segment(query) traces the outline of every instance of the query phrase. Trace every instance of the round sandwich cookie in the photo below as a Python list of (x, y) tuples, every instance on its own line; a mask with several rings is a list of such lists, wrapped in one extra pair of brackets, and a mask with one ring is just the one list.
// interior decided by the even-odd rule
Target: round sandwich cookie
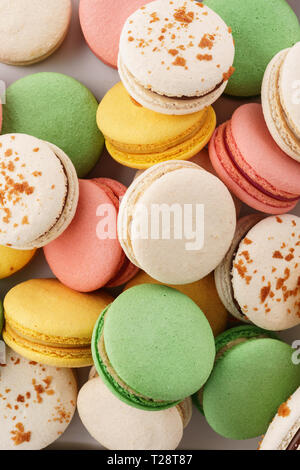
[(299, 93), (300, 59), (300, 41), (296, 45), (291, 48), (280, 51), (270, 62), (265, 72), (262, 88), (262, 103), (265, 120), (269, 130), (274, 139), (281, 149), (288, 155), (298, 161), (300, 161), (300, 97)]
[(147, 170), (133, 181), (121, 202), (118, 219), (118, 232), (120, 242), (127, 256), (133, 264), (139, 267), (152, 277), (163, 283), (176, 285), (187, 284), (198, 281), (214, 270), (224, 257), (232, 241), (236, 224), (236, 216), (234, 204), (231, 195), (223, 183), (217, 178), (193, 163), (184, 161), (169, 161), (154, 166)]
[(31, 361), (35, 361), (57, 367), (82, 367), (92, 365), (92, 357), (90, 348), (93, 328), (100, 313), (114, 299), (103, 291), (96, 294), (83, 294), (72, 290), (63, 285), (57, 279), (34, 279), (18, 284), (9, 291), (5, 297), (4, 304), (5, 326), (3, 332), (3, 340), (15, 351)]
[(259, 216), (255, 215), (249, 216), (240, 220), (233, 244), (227, 255), (215, 272), (216, 285), (221, 299), (232, 314), (241, 320), (247, 320), (262, 328), (274, 331), (287, 329), (300, 324), (300, 308), (299, 262), (300, 252), (300, 218), (291, 214), (287, 214), (280, 217), (269, 217), (259, 221)]
[(6, 103), (3, 107), (3, 124), (2, 133), (25, 133), (50, 142), (62, 149), (71, 158), (79, 177), (85, 176), (95, 165), (99, 159), (104, 145), (104, 139), (96, 124), (95, 117), (98, 105), (97, 101), (93, 94), (81, 83), (69, 76), (57, 73), (45, 72), (26, 76), (15, 82), (6, 89)]
[(117, 181), (106, 178), (98, 178), (91, 180), (79, 180), (80, 193), (78, 206), (75, 217), (67, 230), (56, 240), (45, 247), (44, 252), (48, 263), (55, 276), (65, 285), (80, 292), (89, 292), (94, 291), (104, 286), (113, 287), (123, 284), (128, 281), (138, 272), (138, 268), (131, 263), (125, 256), (117, 237), (117, 218), (119, 207), (119, 200), (125, 195), (126, 187)]
[(80, 0), (79, 9), (79, 15), (82, 32), (88, 45), (94, 54), (104, 63), (114, 68), (117, 68), (117, 62), (120, 37), (122, 29), (127, 18), (136, 10), (151, 0), (130, 0), (130, 2), (120, 2), (120, 0), (111, 0), (108, 2), (105, 0)]
[[(209, 322), (215, 336), (220, 334), (226, 329), (228, 320), (228, 313), (218, 295), (215, 284), (213, 273), (196, 282), (190, 284), (171, 286), (173, 285), (168, 286), (175, 288), (192, 299), (201, 309)], [(133, 279), (126, 284), (124, 290), (130, 289), (132, 287), (143, 284), (161, 284), (160, 282), (152, 278), (141, 270)]]
[(131, 406), (145, 410), (156, 411), (170, 408), (197, 391), (207, 380), (212, 370), (215, 354), (213, 333), (206, 318), (199, 307), (189, 298), (177, 290), (161, 285), (144, 284), (132, 288), (122, 293), (100, 316), (95, 326), (92, 341), (92, 354), (97, 371), (108, 388), (122, 401)]
[(72, 5), (71, 0), (27, 0), (10, 0), (1, 2), (0, 9), (0, 62), (12, 65), (29, 65), (44, 60), (57, 50), (63, 42), (67, 34), (70, 25)]
[(114, 450), (175, 450), (182, 439), (184, 429), (188, 424), (192, 415), (192, 403), (190, 397), (171, 408), (154, 412), (156, 413), (135, 408), (126, 404), (115, 396), (103, 382), (97, 375), (89, 380), (81, 389), (79, 393), (77, 403), (79, 415), (83, 424), (92, 437), (107, 449)]
[(23, 250), (31, 250), (45, 245), (56, 238), (67, 228), (74, 216), (77, 207), (79, 190), (77, 177), (75, 169), (69, 157), (59, 148), (54, 145), (26, 134), (8, 134), (0, 136), (0, 158), (1, 162), (0, 183), (1, 190), (0, 207), (1, 212), (0, 223), (0, 244), (5, 246)]
[(293, 46), (300, 38), (300, 28), (297, 16), (285, 0), (232, 0), (204, 0), (205, 5), (212, 9), (231, 25), (236, 51), (234, 63), (235, 73), (229, 81), (225, 92), (230, 95), (245, 97), (259, 95), (265, 70), (269, 62), (280, 50)]
[(234, 45), (231, 30), (217, 14), (202, 3), (190, 0), (176, 0), (170, 1), (156, 0), (139, 9), (128, 18), (121, 33), (118, 62), (118, 68), (121, 79), (129, 93), (137, 102), (147, 108), (160, 113), (180, 115), (193, 113), (203, 109), (217, 100), (225, 90), (228, 80), (234, 71), (232, 66), (234, 58)]
[(276, 338), (275, 334), (250, 325), (246, 325), (228, 330), (220, 335), (216, 340), (217, 357), (213, 371), (198, 397), (208, 423), (214, 431), (226, 438), (240, 440), (254, 438), (265, 433), (273, 416), (281, 403), (286, 400), (300, 386), (300, 366), (293, 363), (291, 359), (293, 352), (291, 346)]
[(280, 405), (276, 415), (272, 421), (260, 445), (259, 450), (300, 450), (300, 386), (288, 400)]
[(211, 160), (216, 172), (232, 193), (236, 195), (240, 200), (256, 210), (270, 214), (281, 214), (291, 211), (296, 205), (300, 198), (300, 165), (281, 150), (271, 136), (265, 123), (261, 104), (249, 103), (239, 107), (234, 113), (231, 119), (217, 128), (209, 144), (209, 152)]
[(145, 169), (159, 162), (176, 159), (185, 160), (197, 154), (209, 141), (216, 127), (216, 116), (213, 108), (209, 106), (200, 111), (188, 115), (172, 116), (155, 112), (139, 105), (127, 92), (122, 83), (118, 83), (106, 94), (99, 106), (97, 113), (97, 123), (105, 138), (107, 150), (114, 159), (120, 163), (127, 166), (140, 169)]
[(4, 279), (10, 276), (24, 268), (32, 259), (36, 253), (36, 249), (30, 250), (18, 250), (14, 249), (4, 246), (0, 246), (0, 279)]
[(0, 418), (1, 422), (0, 433), (0, 450), (41, 450), (48, 446), (58, 439), (67, 428), (72, 419), (76, 408), (77, 394), (77, 383), (72, 370), (52, 367), (39, 364), (33, 361), (29, 361), (7, 347), (6, 352), (6, 364), (1, 365), (0, 392)]

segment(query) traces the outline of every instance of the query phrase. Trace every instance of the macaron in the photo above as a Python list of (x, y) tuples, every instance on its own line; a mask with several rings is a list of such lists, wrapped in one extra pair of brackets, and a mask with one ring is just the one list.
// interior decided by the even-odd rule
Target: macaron
[(69, 157), (59, 148), (52, 144), (26, 134), (8, 134), (0, 136), (0, 155), (1, 163), (0, 182), (1, 188), (0, 209), (1, 213), (0, 220), (0, 244), (17, 249), (30, 250), (43, 246), (56, 238), (67, 228), (75, 214), (78, 200), (78, 181), (75, 169)]
[(206, 318), (200, 309), (191, 299), (175, 289), (160, 285), (144, 284), (132, 288), (122, 293), (100, 316), (95, 326), (92, 341), (92, 351), (95, 366), (104, 383), (120, 400), (133, 407), (150, 411), (157, 411), (170, 408), (197, 391), (206, 381), (212, 369), (215, 355), (213, 333)]
[(62, 149), (71, 158), (79, 177), (85, 176), (95, 165), (99, 159), (104, 145), (104, 139), (95, 122), (95, 117), (98, 105), (97, 101), (93, 94), (81, 83), (69, 76), (57, 73), (45, 72), (26, 76), (15, 82), (6, 89), (6, 103), (3, 107), (3, 124), (2, 133), (25, 133), (50, 142)]
[(155, 112), (141, 106), (131, 98), (122, 83), (118, 83), (107, 92), (100, 104), (97, 113), (97, 123), (99, 128), (104, 135), (108, 152), (115, 160), (124, 165), (135, 168), (144, 169), (162, 161), (177, 159), (185, 160), (195, 155), (207, 144), (215, 129), (216, 123), (216, 117), (213, 108), (209, 106), (193, 114), (172, 116)]
[(29, 65), (44, 60), (56, 51), (63, 42), (66, 36), (70, 25), (72, 5), (71, 0), (36, 0), (11, 0), (1, 2), (0, 13), (0, 62), (11, 65)]
[(29, 361), (7, 347), (6, 353), (7, 359), (6, 364), (1, 366), (0, 394), (0, 418), (1, 422), (0, 433), (0, 450), (39, 450), (43, 449), (58, 439), (67, 428), (72, 419), (76, 408), (77, 394), (77, 385), (73, 370), (52, 367), (39, 364), (33, 361)]
[(269, 130), (275, 141), (278, 145), (285, 153), (299, 162), (300, 160), (300, 113), (299, 108), (300, 100), (299, 96), (300, 56), (300, 41), (291, 48), (281, 51), (271, 60), (265, 72), (262, 87), (262, 103), (265, 120)]
[(236, 226), (236, 216), (234, 204), (230, 193), (220, 180), (193, 163), (184, 161), (169, 161), (151, 167), (133, 181), (121, 202), (118, 219), (118, 232), (120, 242), (128, 258), (152, 277), (163, 283), (177, 285), (188, 284), (198, 281), (214, 270), (222, 260), (231, 244)]
[(209, 152), (211, 160), (217, 174), (230, 190), (234, 194), (243, 202), (255, 209), (270, 214), (281, 214), (291, 211), (296, 205), (300, 198), (300, 165), (283, 152), (277, 145), (270, 134), (265, 123), (261, 105), (256, 103), (249, 103), (239, 107), (234, 113), (231, 119), (217, 128), (209, 144)]
[(224, 19), (231, 27), (236, 49), (234, 64), (235, 72), (229, 82), (225, 91), (228, 95), (247, 97), (260, 94), (262, 81), (265, 70), (269, 62), (280, 50), (293, 46), (300, 38), (300, 29), (298, 17), (285, 0), (232, 0), (205, 0), (205, 5), (212, 9)]
[(86, 41), (93, 53), (104, 63), (114, 68), (117, 68), (117, 62), (120, 37), (123, 26), (127, 18), (136, 10), (150, 1), (148, 0), (130, 0), (130, 2), (121, 2), (118, 0), (110, 0), (110, 2), (103, 0), (80, 0), (79, 9), (79, 15), (81, 28)]
[(129, 93), (137, 102), (147, 108), (160, 113), (177, 115), (194, 113), (201, 110), (215, 102), (225, 90), (228, 80), (234, 71), (232, 66), (234, 58), (234, 45), (231, 30), (216, 13), (202, 3), (189, 0), (175, 0), (171, 2), (163, 0), (156, 0), (144, 6), (131, 15), (126, 21), (121, 34), (119, 50), (118, 68), (121, 79)]
[(277, 339), (275, 335), (267, 331), (251, 326), (242, 326), (227, 331), (219, 336), (216, 340), (217, 357), (213, 371), (203, 389), (203, 398), (202, 403), (205, 416), (213, 430), (224, 437), (238, 440), (254, 438), (266, 432), (270, 421), (281, 403), (287, 399), (300, 385), (300, 365), (295, 365), (291, 359), (293, 351), (291, 346)]
[(99, 178), (91, 180), (79, 180), (80, 193), (78, 206), (76, 214), (69, 228), (56, 240), (45, 247), (44, 252), (48, 263), (55, 276), (65, 285), (80, 292), (92, 292), (104, 286), (111, 287), (121, 285), (130, 280), (137, 273), (138, 268), (132, 265), (125, 256), (117, 237), (117, 218), (119, 207), (119, 199), (123, 197), (126, 191), (126, 187), (117, 181), (106, 178)]
[(243, 321), (249, 321), (262, 328), (274, 331), (287, 329), (300, 324), (300, 281), (299, 272), (300, 242), (300, 218), (291, 214), (287, 214), (280, 217), (271, 216), (261, 220), (259, 215), (251, 215), (240, 220), (233, 243), (225, 258), (215, 272), (216, 285), (221, 299), (230, 313)]
[(32, 259), (36, 253), (36, 249), (30, 250), (17, 250), (4, 246), (0, 246), (0, 279), (6, 278), (10, 276), (24, 268)]
[(188, 398), (174, 407), (154, 413), (131, 407), (120, 400), (108, 389), (99, 376), (88, 381), (81, 389), (79, 393), (77, 403), (79, 415), (83, 424), (92, 437), (107, 449), (116, 450), (175, 450), (182, 439), (184, 427), (188, 424), (192, 414), (192, 399)]
[(300, 386), (288, 399), (288, 400), (280, 405), (276, 415), (272, 421), (260, 445), (260, 450), (300, 450)]
[[(226, 329), (228, 320), (228, 313), (222, 303), (218, 295), (215, 284), (213, 272), (199, 281), (189, 284), (184, 285), (168, 286), (175, 288), (190, 298), (200, 307), (210, 324), (214, 335), (218, 335)], [(143, 284), (161, 284), (144, 272), (140, 271), (133, 279), (126, 284), (124, 290), (130, 289), (132, 287)]]
[(0, 336), (1, 336), (4, 323), (4, 313), (2, 300), (0, 298)]
[(35, 361), (57, 367), (80, 367), (92, 365), (92, 359), (90, 347), (93, 328), (100, 313), (112, 300), (111, 296), (103, 292), (95, 294), (82, 294), (68, 288), (55, 279), (34, 279), (19, 284), (12, 288), (6, 295), (4, 301), (5, 326), (3, 332), (3, 339), (14, 351), (31, 361)]

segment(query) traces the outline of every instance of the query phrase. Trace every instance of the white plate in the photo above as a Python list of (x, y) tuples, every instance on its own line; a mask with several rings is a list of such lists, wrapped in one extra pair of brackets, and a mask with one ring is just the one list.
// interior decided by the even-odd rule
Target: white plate
[[(78, 13), (79, 0), (73, 0), (73, 17), (70, 31), (62, 47), (52, 56), (42, 63), (26, 67), (16, 67), (0, 64), (0, 78), (8, 86), (16, 80), (29, 74), (48, 71), (64, 73), (77, 79), (87, 86), (94, 94), (99, 101), (112, 86), (119, 81), (117, 71), (106, 66), (93, 55), (84, 41), (79, 24)], [(195, 408), (192, 420), (185, 432), (180, 448), (188, 450), (197, 449), (256, 449), (260, 439), (255, 439), (243, 441), (234, 441), (223, 438), (214, 432), (207, 424), (203, 416)], [(71, 424), (63, 436), (49, 448), (53, 449), (101, 449), (97, 442), (91, 438), (76, 415)], [(4, 296), (9, 289), (20, 282), (32, 278), (53, 277), (40, 250), (39, 254), (29, 266), (9, 279), (0, 281), (0, 296)], [(92, 177), (103, 176), (114, 178), (128, 185), (132, 180), (135, 171), (119, 165), (105, 152), (97, 166), (91, 174)], [(230, 118), (234, 109), (248, 100), (237, 100), (227, 97), (222, 97), (214, 106), (220, 123)], [(294, 340), (300, 339), (300, 326), (280, 335), (290, 343)], [(296, 0), (290, 0), (289, 3), (300, 18), (300, 2)], [(79, 374), (80, 385), (87, 380), (88, 369), (80, 369)], [(249, 208), (243, 207), (243, 214), (250, 213)], [(300, 209), (299, 204), (294, 213), (300, 216)]]

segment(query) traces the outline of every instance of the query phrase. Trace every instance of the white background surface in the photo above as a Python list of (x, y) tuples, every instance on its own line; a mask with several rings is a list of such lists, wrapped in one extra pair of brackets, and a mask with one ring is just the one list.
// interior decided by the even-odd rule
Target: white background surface
[[(0, 78), (8, 86), (16, 80), (26, 75), (44, 71), (64, 73), (77, 79), (87, 86), (94, 94), (99, 102), (109, 88), (119, 81), (117, 71), (106, 66), (93, 55), (86, 44), (81, 32), (78, 16), (78, 8), (79, 0), (73, 0), (73, 17), (70, 31), (62, 47), (52, 56), (42, 63), (26, 67), (16, 67), (0, 64)], [(234, 441), (223, 438), (215, 433), (207, 424), (204, 418), (195, 408), (192, 421), (186, 430), (179, 449), (256, 449), (259, 439), (255, 439), (244, 441)], [(56, 443), (51, 446), (52, 449), (101, 449), (100, 445), (91, 438), (76, 415), (66, 432)], [(41, 249), (39, 254), (27, 268), (8, 279), (0, 281), (0, 296), (4, 296), (9, 289), (20, 282), (33, 278), (53, 277), (44, 259)], [(114, 178), (128, 185), (132, 180), (134, 171), (118, 164), (105, 152), (90, 176), (105, 176)], [(227, 97), (223, 97), (214, 105), (217, 115), (219, 124), (231, 117), (233, 110), (248, 100), (237, 100)], [(280, 335), (290, 343), (296, 339), (300, 339), (300, 326)], [(300, 0), (290, 0), (288, 2), (300, 18)], [(80, 384), (84, 383), (87, 377), (88, 369), (82, 369), (79, 373)], [(300, 203), (294, 212), (300, 217)], [(243, 214), (249, 213), (249, 208), (243, 207)], [(131, 0), (118, 0), (122, 2)]]

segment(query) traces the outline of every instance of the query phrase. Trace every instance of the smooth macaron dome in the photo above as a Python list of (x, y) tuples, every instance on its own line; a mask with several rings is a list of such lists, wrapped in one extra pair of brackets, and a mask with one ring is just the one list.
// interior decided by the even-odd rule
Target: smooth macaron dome
[(234, 194), (251, 207), (270, 214), (278, 214), (288, 212), (295, 207), (300, 197), (300, 165), (285, 154), (277, 145), (271, 136), (265, 124), (261, 104), (250, 103), (241, 106), (235, 111), (230, 121), (219, 126), (210, 142), (209, 151), (211, 160), (217, 174)]
[(170, 114), (188, 114), (199, 110), (213, 103), (221, 95), (225, 88), (229, 77), (233, 73), (234, 45), (230, 29), (218, 15), (209, 8), (198, 2), (179, 0), (171, 1), (157, 0), (142, 7), (129, 17), (124, 25), (120, 40), (118, 67), (121, 78), (130, 95), (144, 106), (159, 112)]
[(75, 170), (69, 158), (59, 149), (53, 145), (25, 134), (7, 134), (0, 137), (1, 175), (0, 173), (1, 193), (0, 205), (4, 216), (0, 219), (0, 244), (20, 249), (31, 249), (42, 246), (59, 235), (69, 224), (74, 216), (78, 199), (78, 182)]
[(300, 31), (299, 20), (286, 0), (243, 0), (243, 3), (238, 0), (204, 0), (205, 4), (221, 16), (231, 27), (236, 49), (234, 64), (236, 71), (229, 81), (225, 92), (234, 96), (252, 96), (260, 94), (262, 80), (266, 68), (269, 62), (280, 50), (293, 46), (300, 38)]
[(50, 2), (47, 0), (13, 0), (2, 2), (0, 9), (0, 62), (12, 65), (27, 65), (35, 63), (45, 59), (53, 53), (62, 43), (67, 33), (70, 24), (72, 7), (71, 0), (53, 0)]
[(293, 350), (289, 345), (277, 339), (275, 335), (269, 332), (253, 326), (243, 326), (229, 330), (216, 339), (217, 358), (213, 371), (204, 387), (203, 394), (203, 408), (205, 416), (210, 426), (219, 434), (230, 439), (249, 439), (265, 433), (269, 424), (280, 404), (284, 401), (300, 386), (300, 366), (293, 363), (291, 359)]
[(279, 52), (270, 62), (265, 72), (262, 87), (262, 103), (265, 120), (271, 134), (278, 145), (284, 152), (297, 161), (300, 161), (300, 122), (299, 99), (297, 93), (297, 82), (300, 72), (300, 41), (292, 47)]
[(121, 82), (107, 92), (100, 104), (97, 113), (97, 123), (105, 138), (107, 148), (112, 157), (122, 164), (135, 168), (144, 169), (162, 161), (177, 159), (185, 160), (197, 154), (208, 142), (216, 126), (216, 117), (214, 111), (210, 106), (198, 112), (186, 115), (171, 116), (155, 112), (141, 106), (131, 98)]
[(67, 428), (73, 417), (76, 408), (77, 392), (77, 385), (73, 370), (47, 366), (26, 359), (9, 348), (6, 348), (6, 364), (1, 366), (0, 390), (0, 418), (1, 422), (0, 433), (0, 450), (41, 450), (48, 446), (59, 438)]
[(32, 259), (36, 253), (36, 249), (30, 250), (18, 250), (14, 249), (4, 246), (0, 246), (0, 279), (4, 279), (10, 276), (24, 268)]
[[(137, 266), (144, 270), (152, 277), (163, 283), (176, 285), (192, 283), (204, 277), (215, 269), (226, 253), (232, 241), (236, 224), (236, 216), (234, 204), (230, 193), (220, 180), (193, 163), (185, 161), (169, 161), (151, 167), (134, 180), (121, 202), (118, 220), (118, 232), (120, 242), (128, 258)], [(155, 208), (179, 208), (177, 215), (184, 214), (188, 207), (190, 211), (182, 218), (177, 217), (170, 225), (170, 232), (162, 232), (160, 225), (156, 223)], [(187, 235), (189, 223), (187, 222), (191, 212), (198, 226), (194, 234)], [(203, 245), (198, 238), (203, 232)], [(204, 207), (203, 220), (201, 214), (201, 207)], [(147, 228), (147, 234), (139, 228)], [(190, 245), (192, 238), (194, 242)]]
[(5, 320), (5, 327), (3, 333), (4, 341), (15, 351), (30, 360), (58, 367), (80, 367), (92, 365), (92, 359), (90, 346), (93, 329), (99, 314), (112, 300), (111, 296), (103, 292), (95, 294), (82, 294), (68, 288), (55, 279), (34, 279), (18, 284), (7, 293), (4, 300)]
[(79, 177), (85, 176), (96, 164), (101, 154), (104, 143), (103, 136), (97, 127), (95, 119), (98, 103), (91, 91), (72, 77), (58, 73), (46, 72), (26, 76), (15, 82), (6, 89), (6, 103), (3, 107), (3, 126), (2, 133), (25, 133), (50, 142), (61, 148), (71, 158)]
[(260, 450), (300, 450), (300, 386), (287, 400), (279, 406), (277, 413), (270, 425), (259, 447)]
[(144, 284), (125, 291), (103, 312), (95, 326), (92, 343), (92, 350), (95, 365), (99, 374), (110, 389), (119, 399), (132, 406), (147, 410), (156, 410), (165, 409), (175, 405), (198, 390), (206, 381), (212, 369), (215, 354), (213, 336), (210, 326), (203, 313), (193, 301), (178, 291), (165, 286)]

